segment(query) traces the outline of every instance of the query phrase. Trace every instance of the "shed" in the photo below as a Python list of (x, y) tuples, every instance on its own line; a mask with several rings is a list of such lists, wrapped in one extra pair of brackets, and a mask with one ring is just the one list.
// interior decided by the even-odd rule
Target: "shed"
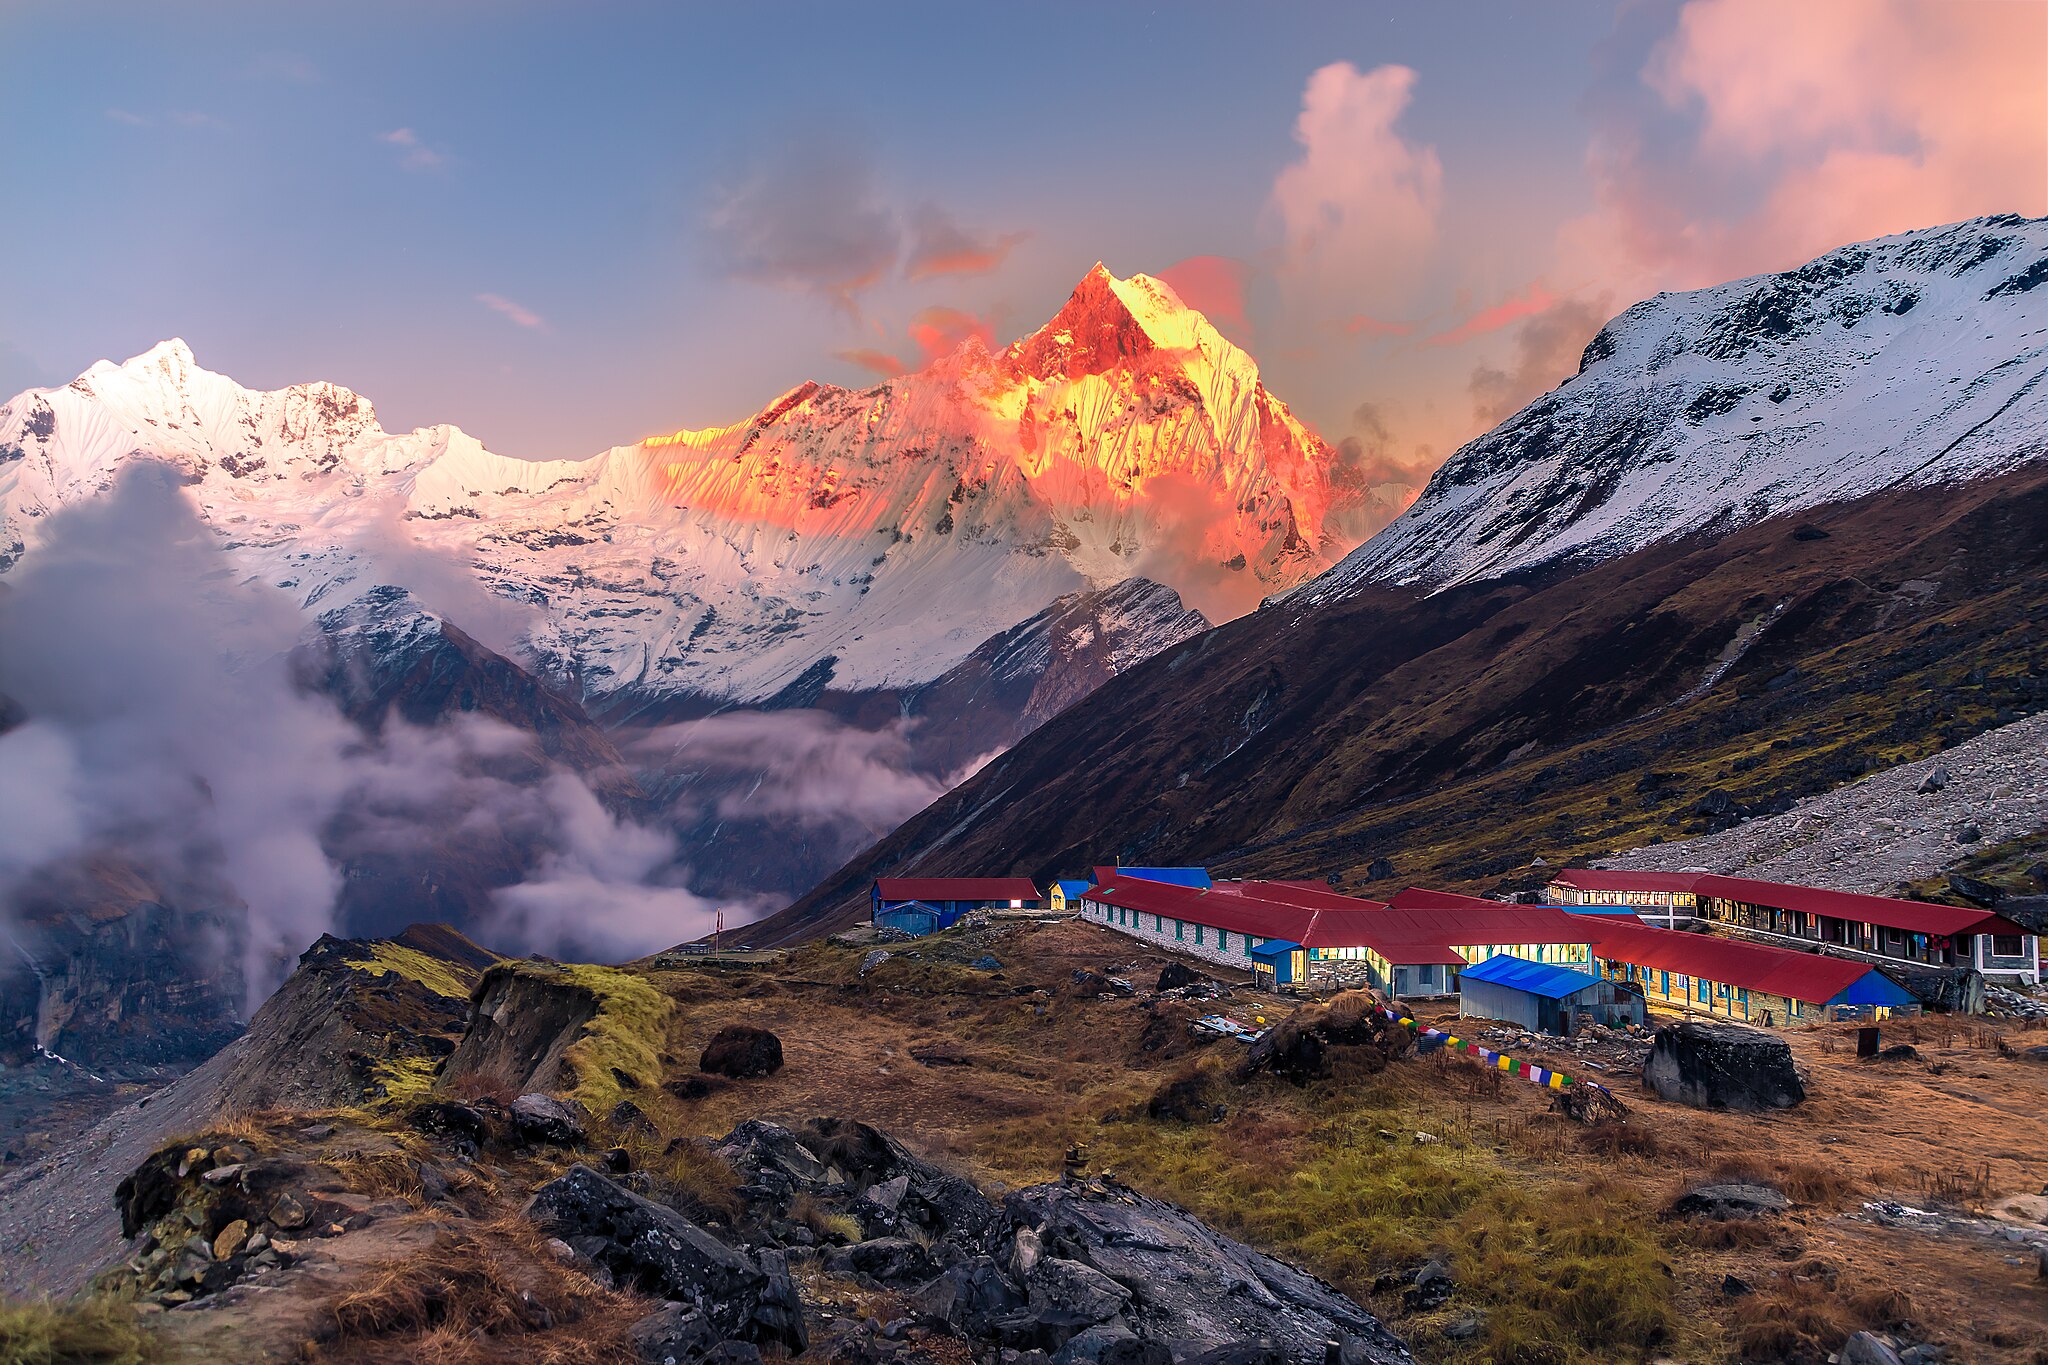
[(1615, 983), (1584, 971), (1501, 953), (1462, 971), (1460, 979), (1460, 1015), (1507, 1021), (1538, 1032), (1569, 1035), (1580, 1018), (1611, 1025), (1642, 1021), (1644, 1007), (1639, 996), (1616, 989)]
[(1092, 882), (1080, 879), (1062, 879), (1054, 882), (1048, 890), (1048, 908), (1055, 913), (1077, 913), (1080, 908), (1080, 901)]
[(1303, 945), (1286, 939), (1267, 939), (1252, 946), (1249, 951), (1256, 981), (1260, 986), (1273, 987), (1291, 985), (1306, 975)]
[(979, 910), (1038, 910), (1042, 903), (1040, 891), (1030, 879), (1021, 877), (914, 877), (877, 879), (871, 890), (872, 922), (879, 927), (896, 928), (917, 935), (951, 927), (962, 915)]

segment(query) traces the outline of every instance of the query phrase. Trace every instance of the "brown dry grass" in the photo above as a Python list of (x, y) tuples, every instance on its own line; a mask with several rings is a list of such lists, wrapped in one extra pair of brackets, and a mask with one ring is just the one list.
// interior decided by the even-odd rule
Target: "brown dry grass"
[(327, 1324), (303, 1355), (308, 1362), (420, 1362), (424, 1365), (485, 1365), (496, 1362), (541, 1362), (545, 1365), (595, 1365), (630, 1358), (629, 1327), (647, 1308), (643, 1302), (601, 1288), (581, 1274), (553, 1261), (526, 1220), (509, 1216), (476, 1231), (442, 1233), (428, 1249), (397, 1260), (332, 1302)]

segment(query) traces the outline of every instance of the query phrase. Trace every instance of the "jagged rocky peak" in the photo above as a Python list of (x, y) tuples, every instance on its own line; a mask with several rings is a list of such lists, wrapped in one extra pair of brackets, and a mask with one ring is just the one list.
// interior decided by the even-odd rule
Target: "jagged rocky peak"
[(2048, 220), (2005, 215), (1892, 236), (1835, 250), (1799, 268), (1639, 302), (1603, 327), (1587, 346), (1579, 372), (1452, 456), (1412, 507), (1303, 595), (1314, 600), (1378, 582), (1440, 587), (1561, 562), (1593, 562), (1683, 534), (1724, 532), (1769, 516), (1880, 491), (1999, 474), (2048, 452)]

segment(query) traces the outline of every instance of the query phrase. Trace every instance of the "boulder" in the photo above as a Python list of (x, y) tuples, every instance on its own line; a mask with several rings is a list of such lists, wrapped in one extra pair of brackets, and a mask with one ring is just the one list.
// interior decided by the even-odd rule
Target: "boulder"
[[(1058, 1182), (1010, 1192), (1003, 1205), (1012, 1225), (1031, 1234), (1042, 1254), (1036, 1266), (1056, 1258), (1084, 1265), (1125, 1289), (1130, 1296), (1117, 1318), (1142, 1343), (1219, 1343), (1252, 1340), (1268, 1343), (1295, 1362), (1321, 1362), (1330, 1341), (1343, 1343), (1347, 1365), (1410, 1365), (1406, 1347), (1367, 1311), (1331, 1287), (1279, 1261), (1220, 1234), (1179, 1207), (1097, 1180)], [(1130, 1351), (1111, 1324), (1078, 1334), (1060, 1353), (1069, 1360), (1102, 1361), (1102, 1350)]]
[(1700, 1108), (1756, 1112), (1793, 1107), (1804, 1100), (1805, 1092), (1784, 1039), (1762, 1031), (1732, 1024), (1689, 1019), (1658, 1028), (1643, 1070), (1643, 1084), (1662, 1098)]
[(1951, 777), (1948, 768), (1937, 765), (1922, 778), (1916, 788), (1917, 794), (1931, 794), (1941, 791), (1949, 784)]
[(1141, 1338), (1127, 1328), (1104, 1324), (1090, 1327), (1072, 1337), (1053, 1357), (1054, 1365), (1173, 1365), (1172, 1351), (1161, 1342)]
[(690, 1306), (702, 1315), (717, 1337), (778, 1344), (797, 1354), (806, 1346), (801, 1309), (785, 1268), (761, 1266), (674, 1211), (635, 1194), (581, 1164), (537, 1191), (526, 1213), (545, 1233), (558, 1237), (607, 1273), (615, 1284)]
[(835, 1273), (864, 1275), (886, 1284), (920, 1284), (930, 1279), (939, 1269), (930, 1251), (915, 1241), (900, 1237), (880, 1237), (831, 1250), (824, 1259), (826, 1268)]
[(443, 1067), (435, 1088), (445, 1091), (459, 1080), (475, 1077), (517, 1090), (553, 1089), (569, 1082), (566, 1053), (600, 1010), (596, 994), (573, 980), (566, 971), (528, 962), (499, 964), (486, 970), (472, 993), (465, 1032)]
[(998, 1320), (1008, 1318), (1026, 1305), (1024, 1295), (1004, 1276), (991, 1256), (981, 1255), (953, 1264), (910, 1296), (910, 1304), (920, 1317), (942, 1324), (963, 1335), (971, 1337), (993, 1336)]
[(630, 1330), (636, 1359), (642, 1365), (688, 1365), (702, 1361), (719, 1342), (720, 1336), (702, 1312), (671, 1302), (637, 1321)]
[(1034, 1310), (1070, 1314), (1089, 1323), (1103, 1323), (1119, 1315), (1131, 1298), (1131, 1291), (1094, 1268), (1082, 1263), (1054, 1256), (1041, 1256), (1033, 1263), (1025, 1285), (1029, 1303)]
[(782, 1067), (784, 1060), (781, 1041), (773, 1032), (744, 1025), (730, 1025), (716, 1033), (700, 1055), (699, 1071), (739, 1079), (770, 1075)]
[(1186, 1358), (1180, 1365), (1290, 1365), (1288, 1358), (1278, 1349), (1266, 1344), (1241, 1342), (1218, 1346)]
[(561, 1146), (573, 1146), (583, 1141), (587, 1133), (583, 1117), (577, 1108), (562, 1100), (541, 1093), (528, 1093), (518, 1097), (510, 1107), (510, 1119), (514, 1132), (524, 1141)]
[(1171, 962), (1161, 970), (1158, 979), (1156, 989), (1162, 991), (1177, 989), (1196, 984), (1204, 979), (1186, 964), (1178, 962)]
[(1842, 1347), (1838, 1357), (1840, 1365), (1902, 1365), (1901, 1357), (1888, 1342), (1868, 1331), (1858, 1331), (1850, 1336)]
[(473, 1106), (446, 1100), (437, 1100), (414, 1105), (405, 1115), (406, 1124), (427, 1136), (474, 1149), (479, 1148), (490, 1138), (490, 1127), (486, 1116)]
[(1681, 1195), (1670, 1207), (1669, 1213), (1674, 1216), (1709, 1218), (1715, 1221), (1752, 1218), (1780, 1213), (1790, 1207), (1790, 1201), (1780, 1191), (1766, 1186), (1738, 1183), (1719, 1183), (1696, 1186)]

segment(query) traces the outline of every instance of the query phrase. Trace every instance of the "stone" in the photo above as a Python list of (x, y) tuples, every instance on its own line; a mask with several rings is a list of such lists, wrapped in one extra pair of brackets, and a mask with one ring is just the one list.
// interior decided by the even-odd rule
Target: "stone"
[(1903, 1365), (1899, 1355), (1887, 1341), (1867, 1331), (1858, 1331), (1850, 1336), (1843, 1345), (1838, 1358), (1841, 1365)]
[(1370, 881), (1379, 881), (1388, 879), (1396, 875), (1395, 865), (1386, 857), (1377, 857), (1367, 865), (1364, 876)]
[(331, 1136), (335, 1130), (335, 1125), (328, 1123), (320, 1123), (298, 1129), (298, 1135), (312, 1141), (321, 1141)]
[(1485, 1317), (1470, 1315), (1455, 1320), (1445, 1326), (1442, 1333), (1445, 1338), (1455, 1341), (1467, 1341), (1474, 1340), (1484, 1334), (1487, 1325)]
[(268, 1220), (279, 1229), (291, 1231), (303, 1228), (309, 1220), (311, 1214), (302, 1200), (290, 1193), (283, 1193), (271, 1204)]
[(991, 954), (984, 954), (972, 961), (970, 965), (973, 969), (992, 972), (997, 972), (1003, 970), (1003, 963)]
[(865, 1198), (880, 1208), (893, 1212), (900, 1206), (909, 1189), (910, 1179), (909, 1174), (901, 1174), (869, 1187)]
[(1110, 1325), (1096, 1325), (1076, 1334), (1053, 1356), (1054, 1365), (1172, 1365), (1172, 1351), (1161, 1342), (1142, 1340), (1127, 1328)]
[(1737, 1025), (1689, 1019), (1658, 1028), (1642, 1072), (1644, 1085), (1661, 1098), (1699, 1108), (1756, 1112), (1793, 1107), (1805, 1100), (1805, 1090), (1793, 1064), (1789, 1046), (1782, 1037)]
[(825, 1267), (832, 1272), (861, 1274), (886, 1284), (924, 1283), (937, 1273), (938, 1267), (929, 1251), (915, 1241), (900, 1237), (880, 1237), (833, 1249), (825, 1257)]
[(1931, 794), (1941, 791), (1949, 784), (1951, 777), (1947, 767), (1938, 765), (1927, 773), (1921, 780), (1915, 789), (1917, 794)]
[(1004, 1277), (992, 1258), (983, 1254), (952, 1265), (910, 1295), (910, 1304), (923, 1319), (942, 1323), (968, 1336), (991, 1336), (995, 1322), (1025, 1306), (1024, 1295)]
[(1162, 991), (1177, 989), (1197, 984), (1203, 978), (1186, 964), (1179, 962), (1171, 962), (1161, 970), (1158, 979), (1156, 989)]
[(669, 1303), (636, 1321), (630, 1330), (636, 1361), (644, 1365), (696, 1365), (722, 1340), (702, 1311), (677, 1303)]
[(1725, 1274), (1720, 1286), (1722, 1294), (1727, 1297), (1743, 1297), (1755, 1293), (1753, 1283), (1734, 1274)]
[(864, 956), (858, 973), (864, 977), (890, 959), (893, 955), (890, 951), (883, 949), (873, 949)]
[(241, 1219), (235, 1219), (224, 1226), (214, 1239), (211, 1250), (214, 1259), (220, 1261), (229, 1260), (249, 1239), (251, 1230), (248, 1221)]
[(586, 1166), (579, 1165), (537, 1191), (525, 1213), (546, 1233), (561, 1239), (608, 1273), (616, 1285), (691, 1305), (702, 1313), (718, 1337), (783, 1345), (794, 1355), (807, 1345), (800, 1303), (786, 1270), (769, 1271), (671, 1209), (629, 1191)]
[(2003, 888), (1986, 881), (1959, 873), (1951, 873), (1945, 878), (1949, 889), (1964, 898), (1980, 906), (1990, 908), (1998, 904), (2007, 895)]
[(584, 1141), (587, 1130), (581, 1114), (562, 1100), (540, 1093), (521, 1094), (510, 1107), (510, 1118), (515, 1133), (524, 1141), (559, 1146), (572, 1146)]
[(1669, 1213), (1674, 1216), (1701, 1217), (1719, 1221), (1751, 1218), (1780, 1213), (1790, 1208), (1790, 1202), (1783, 1193), (1767, 1186), (1736, 1183), (1718, 1183), (1695, 1186), (1679, 1196), (1670, 1207)]
[(781, 1040), (773, 1032), (744, 1025), (730, 1025), (716, 1033), (700, 1055), (699, 1071), (739, 1079), (765, 1076), (780, 1070), (785, 1062)]
[(1982, 833), (1980, 827), (1974, 823), (1965, 823), (1956, 830), (1955, 839), (1958, 844), (1967, 845), (1974, 844), (1982, 840)]
[(481, 1111), (471, 1106), (447, 1100), (436, 1100), (414, 1105), (405, 1115), (407, 1125), (427, 1136), (459, 1144), (467, 1144), (472, 1150), (481, 1147), (490, 1137), (489, 1122)]
[(1447, 1266), (1441, 1260), (1429, 1260), (1418, 1269), (1402, 1296), (1404, 1306), (1411, 1312), (1424, 1312), (1433, 1310), (1449, 1300), (1455, 1292), (1456, 1283)]
[(1068, 1313), (1092, 1323), (1101, 1323), (1119, 1315), (1132, 1298), (1131, 1290), (1089, 1265), (1055, 1256), (1041, 1256), (1035, 1260), (1025, 1285), (1029, 1303), (1035, 1311)]
[(240, 1163), (231, 1163), (226, 1165), (218, 1166), (203, 1173), (200, 1178), (204, 1183), (217, 1186), (225, 1185), (235, 1180), (242, 1172), (244, 1166)]
[(1884, 1048), (1875, 1054), (1870, 1060), (1880, 1062), (1894, 1062), (1917, 1061), (1921, 1056), (1913, 1045), (1906, 1043), (1897, 1043)]

